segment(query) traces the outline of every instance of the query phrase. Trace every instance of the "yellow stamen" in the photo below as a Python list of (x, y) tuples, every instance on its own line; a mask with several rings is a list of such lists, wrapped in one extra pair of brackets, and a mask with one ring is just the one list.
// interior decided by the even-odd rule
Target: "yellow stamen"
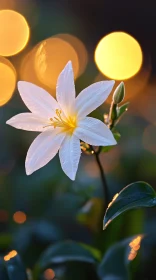
[(67, 118), (65, 117), (66, 116), (62, 117), (62, 111), (60, 109), (56, 109), (56, 117), (52, 118), (49, 119), (50, 123), (46, 126), (44, 127), (53, 126), (54, 128), (58, 127), (62, 128), (63, 131), (72, 134), (77, 125), (76, 118), (76, 116), (71, 116)]

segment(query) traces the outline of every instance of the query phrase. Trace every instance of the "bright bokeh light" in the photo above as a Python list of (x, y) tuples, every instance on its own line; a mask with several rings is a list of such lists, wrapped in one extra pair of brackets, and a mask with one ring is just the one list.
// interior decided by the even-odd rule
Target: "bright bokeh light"
[(17, 255), (17, 251), (14, 250), (9, 253), (10, 258), (12, 258), (16, 256)]
[(109, 34), (103, 38), (101, 40), (98, 44), (95, 51), (95, 61), (99, 69), (103, 74), (112, 79), (118, 80), (122, 80), (127, 79), (135, 75), (140, 69), (142, 64), (143, 58), (142, 52), (141, 48), (139, 44), (133, 37), (126, 33), (122, 32), (114, 32)]
[(47, 90), (51, 94), (55, 97), (56, 91), (56, 85), (57, 79), (60, 73), (68, 61), (71, 60), (73, 64), (74, 72), (76, 78), (83, 73), (85, 69), (88, 62), (88, 54), (86, 49), (83, 43), (76, 37), (72, 35), (68, 34), (59, 34), (55, 36), (43, 41), (32, 49), (24, 57), (20, 66), (20, 79), (26, 81), (31, 82)]
[[(136, 75), (124, 81), (126, 93), (125, 95), (124, 102), (129, 101), (133, 98), (137, 98), (135, 97), (139, 96), (139, 103), (145, 99), (145, 97), (140, 99), (140, 98), (139, 94), (142, 93), (143, 89), (145, 92), (145, 88), (148, 83), (151, 71), (151, 65), (150, 60), (145, 59), (148, 60), (143, 64), (145, 64)], [(113, 89), (111, 94), (108, 97), (105, 102), (109, 104), (112, 102), (112, 98), (114, 89), (119, 85), (121, 81), (115, 81), (115, 85)], [(108, 78), (101, 73), (98, 73), (98, 74), (93, 81), (94, 82), (98, 82), (104, 80), (108, 80)], [(147, 94), (147, 97), (149, 100), (148, 96)], [(138, 111), (139, 107), (136, 111)], [(138, 104), (137, 101), (136, 104)], [(148, 115), (150, 114), (145, 114)]]
[(51, 269), (49, 268), (48, 270), (47, 268), (44, 272), (44, 278), (47, 280), (53, 280), (55, 276), (55, 272)]
[(140, 248), (141, 241), (143, 237), (144, 236), (140, 235), (136, 237), (129, 243), (130, 248), (131, 248), (130, 252), (128, 256), (128, 260), (132, 261), (137, 255), (138, 251)]
[(55, 88), (58, 76), (65, 66), (68, 61), (70, 60), (72, 61), (75, 77), (79, 76), (78, 75), (79, 69), (79, 62), (77, 54), (73, 47), (70, 44), (60, 38), (52, 37), (46, 40), (42, 41), (37, 47), (36, 55), (35, 60), (35, 69), (39, 80), (50, 88)]
[(108, 204), (108, 208), (110, 208), (110, 207), (117, 198), (119, 194), (117, 193), (116, 193), (113, 198), (111, 202)]
[(35, 53), (36, 49), (35, 48), (33, 49), (26, 54), (22, 60), (20, 67), (20, 79), (26, 81), (31, 82), (39, 86), (41, 85), (41, 84), (37, 77), (34, 67)]
[(12, 10), (1, 10), (0, 13), (0, 55), (5, 56), (11, 56), (16, 54), (20, 52), (26, 45), (28, 41), (29, 37), (29, 27), (27, 22), (24, 17), (20, 14)]
[(14, 213), (13, 218), (14, 221), (19, 224), (23, 224), (26, 220), (26, 214), (24, 212), (18, 211), (19, 212)]
[(62, 39), (70, 44), (75, 50), (77, 54), (79, 61), (79, 71), (78, 76), (82, 74), (85, 70), (88, 62), (88, 53), (86, 48), (83, 42), (78, 38), (70, 34), (59, 34), (55, 37), (61, 38), (59, 39)]
[(21, 62), (20, 69), (19, 68), (20, 76), (20, 80), (22, 80), (30, 82), (35, 84), (43, 88), (48, 91), (51, 95), (55, 96), (55, 93), (56, 89), (54, 88), (50, 88), (45, 84), (42, 83), (37, 76), (35, 69), (35, 63), (36, 51), (36, 47), (35, 47), (27, 53), (23, 58)]
[(10, 252), (5, 256), (4, 255), (4, 260), (7, 261), (11, 260), (10, 259), (15, 257), (16, 255), (17, 257), (17, 251), (14, 250)]
[(0, 58), (0, 106), (2, 106), (8, 102), (12, 96), (16, 85), (16, 73), (15, 69), (11, 63), (10, 62), (10, 61), (5, 58), (1, 57)]

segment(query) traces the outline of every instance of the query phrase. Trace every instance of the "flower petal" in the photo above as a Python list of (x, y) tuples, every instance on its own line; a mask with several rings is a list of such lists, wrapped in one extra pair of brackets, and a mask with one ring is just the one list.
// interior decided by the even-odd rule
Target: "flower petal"
[(45, 126), (46, 126), (46, 120), (42, 119), (35, 115), (31, 113), (22, 113), (13, 117), (6, 122), (8, 124), (11, 126), (16, 127), (14, 128), (30, 131), (36, 131), (41, 132), (43, 131)]
[(73, 136), (66, 136), (61, 146), (59, 153), (60, 160), (62, 168), (65, 173), (71, 180), (75, 180), (76, 173), (77, 171), (81, 153), (80, 145), (80, 141), (76, 136), (72, 135)]
[(87, 143), (91, 145), (100, 146), (105, 146), (114, 145), (117, 143), (112, 133), (106, 125), (101, 121), (94, 118), (88, 117), (87, 117), (83, 120), (79, 121), (79, 125), (78, 125), (77, 129), (75, 129), (74, 133), (78, 138)]
[(60, 74), (57, 81), (56, 94), (57, 100), (65, 114), (67, 116), (70, 114), (72, 114), (75, 107), (75, 90), (74, 77), (72, 65), (71, 61), (69, 61), (66, 65), (62, 72)]
[(18, 84), (18, 89), (20, 93), (21, 97), (23, 101), (31, 112), (40, 116), (42, 116), (45, 118), (50, 118), (54, 116), (56, 112), (54, 111), (57, 109), (59, 109), (59, 106), (57, 102), (48, 92), (41, 88), (31, 83), (23, 81), (19, 81)]
[(80, 119), (85, 117), (86, 116), (98, 107), (106, 100), (112, 89), (114, 85), (114, 81), (102, 81), (93, 84), (81, 91), (79, 95), (77, 96), (76, 101), (76, 109), (78, 113), (78, 116)]
[(33, 173), (35, 171), (46, 165), (57, 153), (65, 136), (66, 135), (58, 133), (58, 129), (53, 129), (55, 130), (50, 130), (43, 132), (36, 137), (36, 138), (31, 145), (28, 151), (26, 158), (26, 164), (25, 162), (26, 170), (26, 174), (29, 175)]

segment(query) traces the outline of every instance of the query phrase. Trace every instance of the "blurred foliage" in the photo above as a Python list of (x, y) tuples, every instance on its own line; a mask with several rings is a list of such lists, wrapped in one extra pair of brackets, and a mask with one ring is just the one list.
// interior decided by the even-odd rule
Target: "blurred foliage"
[(156, 206), (156, 194), (155, 192), (149, 184), (140, 181), (140, 182), (133, 183), (124, 188), (120, 193), (117, 193), (109, 204), (105, 214), (104, 221), (104, 229), (119, 215), (131, 209), (143, 207), (152, 207)]

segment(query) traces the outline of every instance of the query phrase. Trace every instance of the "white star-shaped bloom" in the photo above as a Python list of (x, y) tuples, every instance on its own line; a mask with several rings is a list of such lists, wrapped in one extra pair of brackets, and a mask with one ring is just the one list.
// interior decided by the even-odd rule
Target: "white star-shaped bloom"
[(91, 145), (98, 146), (102, 146), (115, 145), (116, 143), (112, 133), (105, 124), (101, 121), (91, 117), (87, 117), (87, 115), (97, 108), (105, 101), (112, 89), (115, 81), (103, 81), (95, 83), (86, 88), (76, 97), (75, 93), (74, 76), (71, 62), (68, 62), (58, 78), (56, 90), (56, 100), (45, 90), (31, 83), (23, 81), (18, 81), (18, 89), (22, 99), (31, 112), (18, 114), (7, 121), (8, 124), (18, 129), (41, 132), (32, 143), (27, 153), (25, 166), (27, 175), (31, 174), (35, 171), (44, 166), (59, 152), (59, 156), (61, 164), (63, 170), (70, 179), (74, 181), (76, 174), (81, 153), (80, 140), (81, 140)]

